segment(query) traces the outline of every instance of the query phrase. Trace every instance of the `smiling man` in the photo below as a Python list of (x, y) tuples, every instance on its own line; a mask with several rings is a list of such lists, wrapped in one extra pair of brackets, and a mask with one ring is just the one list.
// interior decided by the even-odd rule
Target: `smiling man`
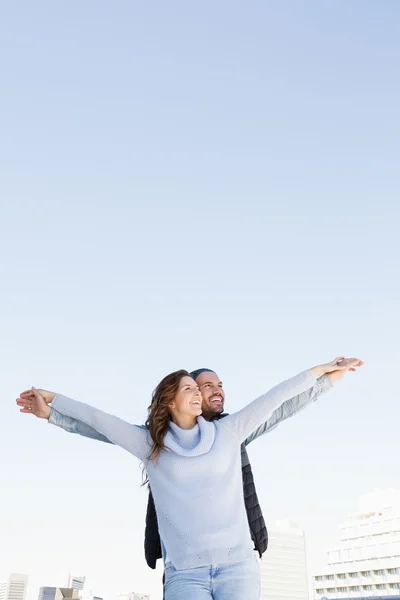
[[(268, 533), (256, 491), (252, 470), (246, 448), (248, 444), (276, 427), (280, 423), (298, 413), (311, 404), (332, 387), (333, 383), (344, 376), (345, 371), (336, 371), (318, 379), (316, 385), (309, 390), (283, 403), (279, 408), (274, 411), (269, 420), (262, 425), (249, 436), (241, 446), (241, 455), (244, 499), (252, 541), (254, 545), (254, 549), (261, 558), (268, 546)], [(216, 372), (207, 368), (203, 368), (190, 372), (199, 387), (202, 397), (202, 416), (209, 421), (226, 417), (228, 413), (224, 413), (225, 395), (222, 382)], [(146, 562), (150, 568), (155, 569), (157, 560), (162, 558), (162, 543), (159, 536), (156, 509), (150, 489), (149, 494), (146, 518), (145, 537), (144, 545)], [(346, 359), (341, 362), (350, 364), (356, 359)], [(355, 368), (349, 366), (349, 370), (355, 371)]]
[(214, 371), (207, 369), (199, 369), (191, 373), (200, 389), (202, 397), (202, 415), (206, 420), (211, 420), (219, 414), (223, 413), (225, 396), (222, 383), (217, 375)]

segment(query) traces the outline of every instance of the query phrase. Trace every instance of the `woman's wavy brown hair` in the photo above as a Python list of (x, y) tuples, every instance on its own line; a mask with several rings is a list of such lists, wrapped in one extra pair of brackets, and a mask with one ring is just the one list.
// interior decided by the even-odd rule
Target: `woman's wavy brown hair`
[(169, 406), (175, 399), (181, 381), (183, 377), (190, 376), (190, 373), (185, 370), (180, 370), (167, 375), (158, 385), (152, 395), (152, 401), (148, 409), (148, 417), (145, 424), (150, 433), (152, 440), (152, 444), (150, 453), (148, 457), (149, 460), (156, 461), (165, 449), (164, 441), (171, 421)]

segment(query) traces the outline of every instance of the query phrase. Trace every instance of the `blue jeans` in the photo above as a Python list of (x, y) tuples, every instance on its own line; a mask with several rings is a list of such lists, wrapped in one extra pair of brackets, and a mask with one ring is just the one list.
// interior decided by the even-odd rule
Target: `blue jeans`
[(258, 559), (255, 557), (243, 562), (199, 567), (194, 569), (176, 570), (170, 563), (165, 567), (165, 580), (164, 595), (165, 600), (260, 600), (260, 577)]

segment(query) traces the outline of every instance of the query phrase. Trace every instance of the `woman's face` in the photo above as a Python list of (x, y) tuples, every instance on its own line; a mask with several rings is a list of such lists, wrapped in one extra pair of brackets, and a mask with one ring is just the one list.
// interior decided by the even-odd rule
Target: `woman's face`
[(179, 386), (178, 391), (175, 397), (174, 402), (170, 404), (170, 408), (172, 415), (186, 416), (192, 416), (196, 417), (201, 415), (202, 410), (201, 406), (202, 402), (202, 397), (199, 389), (195, 381), (190, 376), (184, 376), (181, 380)]

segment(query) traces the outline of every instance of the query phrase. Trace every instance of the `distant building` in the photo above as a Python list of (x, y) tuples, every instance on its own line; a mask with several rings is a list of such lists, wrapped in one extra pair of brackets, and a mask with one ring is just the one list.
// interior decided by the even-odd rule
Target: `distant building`
[(86, 579), (86, 577), (84, 576), (78, 576), (70, 574), (69, 577), (68, 581), (68, 585), (67, 587), (81, 591), (83, 590)]
[(57, 589), (56, 587), (52, 587), (44, 586), (46, 587), (41, 587), (39, 590), (38, 600), (54, 600), (56, 595), (56, 591)]
[(313, 590), (314, 600), (364, 600), (369, 599), (400, 600), (400, 491), (392, 490), (381, 490), (361, 497), (358, 513), (350, 516), (347, 522), (340, 526), (340, 544), (328, 551), (328, 563), (325, 570), (313, 576)]
[(71, 588), (47, 587), (40, 587), (39, 593), (38, 600), (79, 600), (79, 591), (75, 589)]
[(95, 595), (94, 595), (92, 591), (88, 591), (87, 593), (81, 594), (80, 595), (81, 600), (103, 600), (103, 598), (99, 596)]
[(260, 563), (261, 587), (261, 600), (309, 600), (307, 573), (305, 539), (304, 532), (289, 521), (278, 521), (274, 528), (269, 530), (269, 541), (268, 550), (264, 555)]
[(0, 600), (25, 600), (28, 582), (28, 576), (26, 575), (12, 573), (6, 581), (0, 583)]

